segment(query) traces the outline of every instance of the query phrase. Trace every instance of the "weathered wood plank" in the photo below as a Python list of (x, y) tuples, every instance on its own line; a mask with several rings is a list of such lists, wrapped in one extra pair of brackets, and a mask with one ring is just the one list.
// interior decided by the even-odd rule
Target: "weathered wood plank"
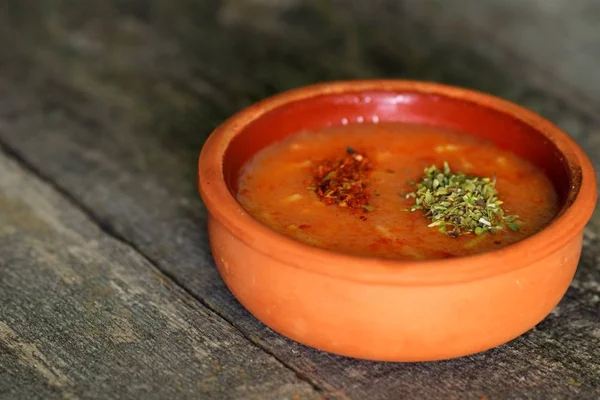
[(600, 19), (600, 3), (594, 0), (549, 1), (545, 0), (493, 0), (489, 1), (467, 0), (453, 1), (451, 7), (444, 0), (403, 0), (407, 12), (423, 21), (433, 29), (451, 36), (455, 40), (480, 41), (479, 50), (502, 64), (507, 52), (517, 55), (538, 68), (532, 69), (529, 78), (538, 79), (540, 83), (550, 86), (556, 85), (568, 88), (580, 96), (581, 101), (591, 101), (593, 109), (600, 110), (600, 80), (597, 73), (597, 64), (600, 59), (600, 36), (597, 23)]
[(195, 187), (195, 161), (202, 142), (213, 127), (234, 110), (271, 92), (319, 80), (356, 77), (403, 76), (460, 84), (499, 94), (538, 110), (570, 131), (591, 155), (596, 165), (600, 164), (599, 125), (568, 105), (507, 76), (464, 48), (432, 40), (427, 31), (411, 24), (393, 9), (387, 9), (377, 22), (362, 16), (373, 13), (324, 7), (322, 2), (281, 2), (269, 12), (260, 12), (258, 20), (231, 1), (220, 7), (219, 3), (179, 1), (166, 2), (132, 2), (118, 14), (108, 1), (90, 8), (53, 8), (57, 14), (35, 17), (36, 5), (20, 2), (13, 18), (21, 23), (19, 58), (10, 50), (0, 50), (12, 56), (0, 69), (0, 140), (40, 172), (68, 192), (110, 230), (129, 241), (174, 279), (256, 342), (325, 391), (331, 398), (480, 398), (538, 398), (559, 397), (596, 398), (600, 393), (600, 339), (598, 323), (600, 300), (600, 274), (597, 268), (600, 218), (597, 212), (587, 232), (584, 256), (575, 283), (558, 309), (532, 332), (499, 349), (465, 359), (427, 364), (389, 364), (362, 362), (313, 351), (274, 334), (244, 311), (223, 286), (209, 255), (205, 230), (205, 212), (198, 200)]
[(87, 217), (48, 186), (0, 153), (0, 398), (9, 399), (89, 398), (118, 399), (152, 398), (261, 399), (321, 398), (320, 394), (273, 358), (245, 339), (236, 329), (200, 304), (156, 270), (151, 264), (132, 249), (104, 233)]

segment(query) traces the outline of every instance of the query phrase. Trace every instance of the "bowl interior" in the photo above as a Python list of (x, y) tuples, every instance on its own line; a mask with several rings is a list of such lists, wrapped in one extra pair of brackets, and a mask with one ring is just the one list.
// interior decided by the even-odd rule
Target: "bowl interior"
[(405, 122), (451, 129), (484, 138), (494, 143), (499, 147), (513, 152), (537, 165), (551, 180), (559, 197), (560, 209), (565, 209), (576, 195), (571, 189), (577, 186), (562, 153), (545, 133), (524, 122), (515, 115), (500, 112), (483, 104), (457, 98), (427, 93), (409, 92), (362, 92), (356, 93), (327, 94), (287, 103), (264, 114), (245, 127), (231, 142), (226, 152), (223, 165), (226, 184), (234, 197), (238, 190), (237, 183), (241, 168), (255, 153), (272, 143), (302, 131), (314, 131), (330, 126), (353, 123)]

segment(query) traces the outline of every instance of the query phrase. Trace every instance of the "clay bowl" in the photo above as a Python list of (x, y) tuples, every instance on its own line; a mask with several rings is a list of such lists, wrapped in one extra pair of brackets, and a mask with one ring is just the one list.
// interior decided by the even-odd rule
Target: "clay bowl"
[[(208, 227), (213, 255), (222, 278), (235, 297), (257, 318), (279, 333), (303, 344), (333, 353), (364, 359), (396, 361), (420, 361), (446, 359), (476, 353), (502, 344), (524, 333), (545, 318), (561, 299), (573, 278), (581, 254), (583, 230), (593, 211), (596, 199), (596, 181), (592, 165), (581, 149), (561, 130), (536, 114), (512, 103), (478, 92), (431, 83), (379, 80), (327, 83), (301, 88), (271, 97), (237, 113), (214, 131), (203, 148), (199, 162), (199, 184), (201, 196), (209, 211)], [(501, 249), (473, 256), (429, 261), (394, 261), (345, 255), (309, 246), (274, 232), (251, 217), (236, 201), (237, 179), (241, 167), (253, 154), (273, 142), (302, 130), (314, 130), (342, 123), (372, 123), (379, 121), (399, 121), (451, 128), (483, 137), (534, 162), (551, 178), (560, 197), (561, 211), (542, 231), (520, 242)]]

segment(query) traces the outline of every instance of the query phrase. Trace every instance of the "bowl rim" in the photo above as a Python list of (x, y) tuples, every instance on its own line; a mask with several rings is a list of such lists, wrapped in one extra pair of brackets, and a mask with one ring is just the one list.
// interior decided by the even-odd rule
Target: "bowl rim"
[[(318, 274), (352, 281), (394, 285), (442, 285), (486, 278), (517, 270), (549, 256), (567, 245), (582, 231), (594, 211), (597, 194), (595, 173), (591, 161), (571, 137), (546, 119), (523, 107), (497, 97), (479, 91), (430, 82), (403, 80), (355, 80), (319, 83), (294, 89), (271, 96), (236, 113), (215, 129), (203, 146), (198, 163), (198, 182), (200, 194), (211, 216), (239, 240), (263, 254), (295, 267)], [(274, 109), (291, 103), (325, 95), (340, 95), (361, 92), (380, 92), (429, 94), (464, 101), (508, 115), (528, 125), (556, 146), (572, 176), (577, 176), (568, 196), (567, 203), (556, 217), (540, 231), (520, 241), (503, 248), (472, 255), (446, 259), (414, 260), (398, 260), (350, 255), (308, 245), (279, 233), (257, 221), (241, 206), (230, 192), (224, 177), (223, 164), (225, 154), (234, 137), (243, 131), (246, 126)]]

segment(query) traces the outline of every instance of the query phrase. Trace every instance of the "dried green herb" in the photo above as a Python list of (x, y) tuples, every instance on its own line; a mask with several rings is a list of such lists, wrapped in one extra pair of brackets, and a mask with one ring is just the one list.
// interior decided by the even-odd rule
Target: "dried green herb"
[(439, 231), (448, 235), (455, 237), (461, 234), (471, 234), (481, 235), (487, 232), (493, 233), (506, 227), (517, 232), (520, 228), (517, 223), (518, 215), (505, 215), (501, 206), (503, 202), (497, 198), (498, 193), (495, 187), (495, 178), (468, 176), (461, 172), (453, 173), (447, 162), (444, 162), (443, 169), (439, 169), (434, 165), (425, 169), (423, 177), (416, 185), (416, 190), (406, 195), (407, 198), (415, 198), (415, 203), (409, 211), (413, 212), (420, 209), (430, 221), (429, 227), (438, 227)]

